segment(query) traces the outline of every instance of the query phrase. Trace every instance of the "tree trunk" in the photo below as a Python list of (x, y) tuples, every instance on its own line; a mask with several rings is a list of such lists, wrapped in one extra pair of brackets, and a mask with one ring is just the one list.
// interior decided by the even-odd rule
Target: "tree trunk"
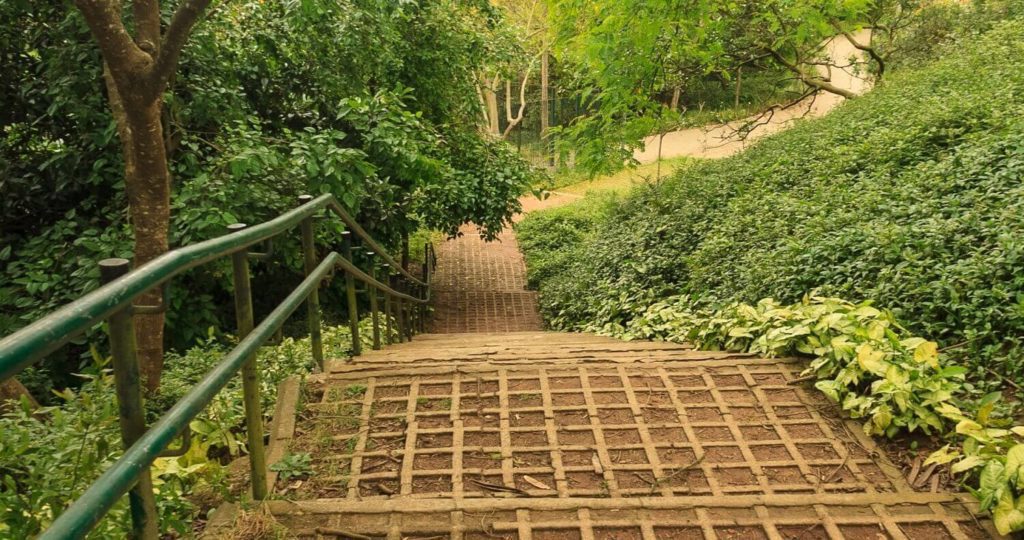
[[(159, 0), (136, 0), (131, 3), (134, 37), (123, 21), (125, 3), (113, 0), (75, 0), (103, 57), (108, 98), (122, 144), (125, 166), (125, 184), (135, 242), (134, 266), (140, 266), (167, 252), (170, 214), (170, 181), (162, 121), (162, 94), (177, 68), (180, 54), (194, 26), (212, 0), (180, 0), (164, 31), (161, 31), (161, 10)], [(147, 389), (154, 391), (158, 388), (163, 364), (164, 313), (134, 315), (140, 371)], [(162, 291), (158, 289), (143, 294), (134, 302), (138, 305), (157, 306), (162, 305)]]
[(681, 96), (681, 87), (677, 86), (673, 88), (673, 93), (670, 107), (672, 111), (678, 111), (679, 103)]
[(738, 109), (740, 104), (740, 100), (742, 84), (742, 66), (737, 67), (737, 76), (735, 88), (735, 92), (734, 107)]
[(553, 146), (547, 137), (550, 122), (549, 83), (549, 54), (546, 47), (541, 56), (541, 98), (540, 103), (541, 109), (540, 113), (541, 117), (541, 139), (542, 137), (545, 158), (549, 166), (554, 166), (554, 151)]
[[(126, 121), (128, 126), (128, 140), (124, 142), (128, 149), (129, 157), (126, 161), (126, 186), (134, 235), (134, 264), (136, 268), (168, 251), (168, 234), (170, 215), (170, 180), (167, 165), (161, 117), (162, 103), (158, 100), (136, 106), (125, 104)], [(136, 314), (134, 320), (141, 373), (148, 390), (155, 391), (159, 386), (163, 363), (164, 313)], [(144, 294), (135, 301), (137, 305), (161, 305), (163, 292), (158, 288)]]
[(407, 271), (409, 271), (410, 265), (410, 255), (409, 232), (403, 232), (401, 239), (401, 266)]
[(0, 410), (3, 410), (4, 404), (10, 400), (19, 400), (24, 396), (28, 401), (31, 408), (36, 410), (39, 406), (38, 403), (28, 391), (17, 379), (12, 378), (0, 383)]
[(489, 133), (500, 136), (499, 111), (497, 98), (497, 94), (494, 86), (485, 88), (484, 93), (487, 108), (488, 128)]
[(541, 137), (545, 137), (549, 126), (550, 117), (549, 90), (549, 56), (546, 50), (541, 54), (541, 86), (540, 105), (541, 109), (540, 114), (540, 125)]

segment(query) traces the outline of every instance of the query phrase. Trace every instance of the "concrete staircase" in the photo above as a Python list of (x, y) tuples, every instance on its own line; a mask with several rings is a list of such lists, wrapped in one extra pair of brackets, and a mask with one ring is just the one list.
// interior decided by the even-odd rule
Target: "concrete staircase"
[(807, 383), (792, 384), (803, 368), (799, 361), (720, 352), (703, 352), (678, 344), (619, 341), (594, 335), (541, 332), (419, 335), (412, 342), (368, 352), (352, 361), (335, 361), (313, 384), (297, 414), (293, 437), (286, 442), (291, 453), (310, 452), (314, 474), (305, 480), (277, 481), (278, 500), (268, 503), (273, 515), (299, 538), (476, 539), (740, 539), (827, 538), (962, 539), (995, 537), (990, 525), (974, 516), (974, 500), (961, 494), (916, 492), (859, 427), (843, 420), (836, 409)]

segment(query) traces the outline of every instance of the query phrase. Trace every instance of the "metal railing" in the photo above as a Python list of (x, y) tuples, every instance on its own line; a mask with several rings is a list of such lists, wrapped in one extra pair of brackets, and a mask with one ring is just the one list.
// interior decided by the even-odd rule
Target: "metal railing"
[[(128, 493), (134, 538), (156, 539), (159, 533), (150, 467), (156, 458), (180, 454), (179, 449), (167, 450), (172, 441), (184, 432), (184, 448), (188, 447), (189, 424), (241, 369), (253, 499), (264, 500), (269, 492), (263, 437), (263, 424), (256, 353), (277, 332), (292, 313), (305, 301), (313, 357), (319, 369), (324, 369), (318, 288), (325, 279), (337, 270), (344, 271), (353, 356), (361, 354), (356, 282), (363, 282), (370, 301), (374, 350), (396, 341), (405, 342), (424, 329), (430, 294), (430, 274), (436, 265), (436, 255), (428, 242), (420, 280), (399, 264), (329, 195), (300, 197), (300, 206), (270, 221), (252, 226), (232, 224), (227, 235), (170, 251), (130, 272), (130, 261), (112, 258), (99, 262), (103, 286), (0, 340), (0, 381), (4, 381), (104, 320), (108, 325), (124, 455), (105, 472), (38, 538), (43, 539), (83, 538), (121, 498)], [(237, 332), (240, 342), (184, 396), (151, 426), (146, 428), (132, 314), (164, 309), (168, 300), (165, 293), (163, 306), (132, 306), (133, 300), (188, 270), (223, 257), (232, 259)], [(301, 232), (305, 278), (260, 324), (255, 326), (249, 272), (250, 247), (269, 240), (299, 226)], [(342, 253), (333, 251), (317, 261), (315, 221), (325, 209), (344, 222)], [(361, 240), (371, 261), (367, 272), (353, 264), (353, 236)], [(381, 296), (384, 302), (383, 314), (378, 310)], [(382, 314), (385, 330), (381, 337)]]

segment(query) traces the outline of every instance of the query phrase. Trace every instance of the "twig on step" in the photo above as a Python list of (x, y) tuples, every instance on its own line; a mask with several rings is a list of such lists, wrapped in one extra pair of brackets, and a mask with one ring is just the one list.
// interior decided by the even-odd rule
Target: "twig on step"
[(338, 536), (355, 540), (375, 540), (375, 537), (368, 536), (345, 530), (331, 528), (317, 527), (316, 530), (317, 534), (331, 536)]
[(680, 474), (702, 463), (708, 454), (704, 454), (699, 458), (689, 464), (675, 470), (670, 474), (662, 478), (657, 478), (651, 483), (650, 493), (652, 494), (664, 483), (674, 478)]
[(816, 373), (811, 375), (805, 376), (794, 379), (787, 381), (786, 385), (796, 385), (801, 384), (805, 382), (812, 381), (817, 379)]

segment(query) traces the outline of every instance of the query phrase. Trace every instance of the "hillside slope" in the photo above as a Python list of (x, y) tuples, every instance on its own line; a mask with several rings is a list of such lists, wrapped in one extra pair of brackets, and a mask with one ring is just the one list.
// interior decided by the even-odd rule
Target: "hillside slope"
[(533, 284), (539, 288), (545, 318), (559, 330), (626, 323), (652, 303), (669, 296), (687, 295), (693, 307), (717, 306), (734, 301), (754, 302), (765, 296), (792, 302), (814, 289), (856, 301), (868, 299), (892, 311), (910, 330), (947, 346), (956, 344), (964, 359), (988, 364), (1008, 374), (1020, 373), (1017, 360), (993, 362), (993, 358), (1019, 358), (1019, 338), (1024, 332), (1024, 86), (1024, 74), (1016, 66), (1024, 51), (1024, 23), (1008, 21), (967, 47), (921, 70), (897, 74), (869, 95), (845, 104), (825, 118), (803, 122), (733, 157), (691, 166), (659, 185), (640, 187), (622, 200), (585, 200), (567, 207), (530, 215), (518, 228)]

